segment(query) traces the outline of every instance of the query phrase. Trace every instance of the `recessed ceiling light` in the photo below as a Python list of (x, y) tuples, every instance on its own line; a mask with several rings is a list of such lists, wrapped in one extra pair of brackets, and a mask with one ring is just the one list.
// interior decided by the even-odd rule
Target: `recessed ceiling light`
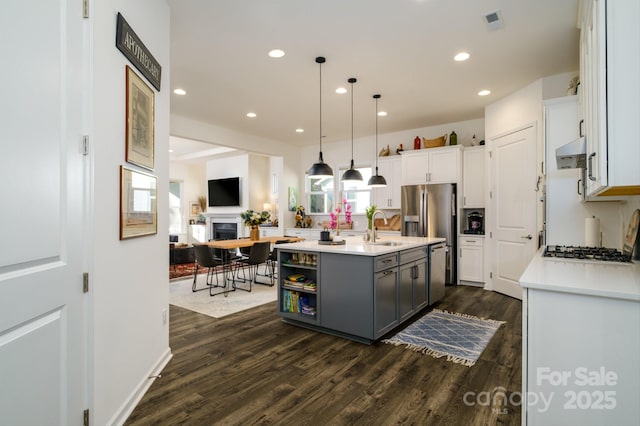
[(343, 87), (340, 87), (336, 89), (336, 93), (341, 94), (345, 94), (347, 91), (347, 89)]
[(379, 111), (378, 114), (378, 116), (387, 116), (387, 112), (385, 111)]
[(304, 131), (305, 130), (301, 128), (297, 128), (295, 131), (298, 133), (303, 133)]
[(252, 112), (250, 112), (245, 115), (250, 118), (255, 118), (257, 116), (256, 113)]
[(479, 92), (478, 93), (479, 96), (486, 96), (490, 94), (491, 92), (492, 91), (488, 90), (484, 89), (486, 90), (482, 90)]
[(470, 54), (466, 52), (460, 52), (454, 56), (454, 60), (457, 61), (464, 61), (470, 58)]
[(179, 89), (175, 89), (174, 92), (177, 95), (186, 95), (186, 91), (182, 89), (178, 88)]
[(169, 153), (173, 153), (174, 152), (173, 149), (169, 149)]
[(285, 54), (285, 52), (283, 50), (279, 49), (274, 49), (269, 52), (269, 56), (273, 58), (280, 58), (284, 56)]

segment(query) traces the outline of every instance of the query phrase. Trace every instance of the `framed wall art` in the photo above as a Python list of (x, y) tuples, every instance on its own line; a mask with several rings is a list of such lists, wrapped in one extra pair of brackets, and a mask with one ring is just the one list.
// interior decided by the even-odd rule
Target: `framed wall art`
[(191, 201), (190, 204), (190, 216), (193, 217), (197, 217), (202, 212), (200, 204), (198, 201)]
[(133, 170), (120, 166), (120, 240), (147, 235), (157, 234), (157, 204), (156, 200), (157, 192), (157, 178), (151, 175)]
[(291, 211), (296, 211), (298, 205), (297, 196), (297, 192), (296, 188), (292, 187), (288, 187), (288, 210)]
[(136, 73), (132, 68), (126, 65), (126, 161), (148, 169), (153, 171), (154, 165), (154, 92)]

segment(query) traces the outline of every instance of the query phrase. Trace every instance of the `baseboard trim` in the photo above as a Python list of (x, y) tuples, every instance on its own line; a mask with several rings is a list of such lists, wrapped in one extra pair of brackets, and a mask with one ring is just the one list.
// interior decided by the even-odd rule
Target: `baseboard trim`
[(107, 424), (110, 425), (122, 426), (131, 414), (144, 395), (148, 390), (157, 377), (162, 371), (171, 359), (173, 355), (168, 347), (155, 364), (139, 383), (126, 401), (122, 404), (120, 408)]

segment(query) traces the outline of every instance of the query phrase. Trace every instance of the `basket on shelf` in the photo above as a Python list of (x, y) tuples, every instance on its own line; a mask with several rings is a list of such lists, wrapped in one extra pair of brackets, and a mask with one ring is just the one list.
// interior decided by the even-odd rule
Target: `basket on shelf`
[(447, 138), (447, 134), (444, 134), (444, 135), (434, 139), (427, 139), (423, 137), (423, 140), (424, 148), (427, 148), (440, 147), (445, 145)]

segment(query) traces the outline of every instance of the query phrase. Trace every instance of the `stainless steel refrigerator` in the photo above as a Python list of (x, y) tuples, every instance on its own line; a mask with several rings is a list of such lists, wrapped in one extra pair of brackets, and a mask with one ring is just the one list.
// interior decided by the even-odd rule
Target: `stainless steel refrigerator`
[(448, 250), (446, 254), (446, 273), (445, 282), (449, 285), (457, 284), (457, 231), (456, 198), (456, 184), (426, 184), (422, 185), (408, 185), (402, 186), (401, 199), (401, 230), (403, 236), (439, 237), (446, 238), (446, 243)]

